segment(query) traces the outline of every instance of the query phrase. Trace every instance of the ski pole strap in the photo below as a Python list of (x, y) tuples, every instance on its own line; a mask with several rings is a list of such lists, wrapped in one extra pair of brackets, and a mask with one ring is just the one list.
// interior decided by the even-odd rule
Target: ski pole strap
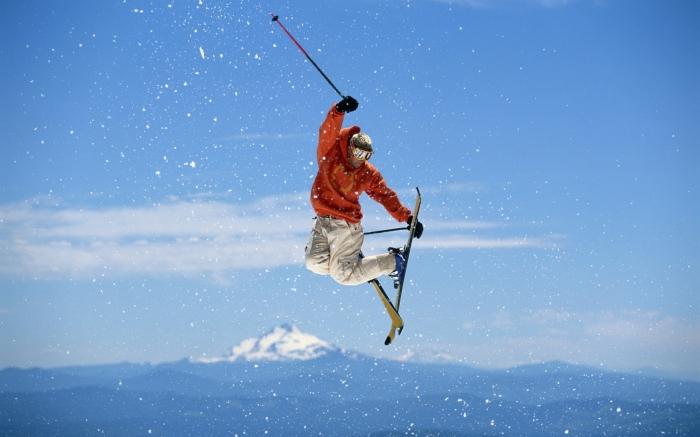
[(376, 231), (366, 232), (365, 231), (364, 235), (370, 235), (397, 231), (406, 230), (410, 230), (410, 226), (395, 228), (394, 228)]
[(287, 29), (282, 23), (279, 19), (279, 16), (271, 13), (272, 17), (272, 21), (277, 23), (280, 27), (289, 37), (305, 56), (319, 72), (323, 77), (331, 86), (341, 98), (345, 98), (345, 97), (322, 70), (315, 62), (301, 45)]

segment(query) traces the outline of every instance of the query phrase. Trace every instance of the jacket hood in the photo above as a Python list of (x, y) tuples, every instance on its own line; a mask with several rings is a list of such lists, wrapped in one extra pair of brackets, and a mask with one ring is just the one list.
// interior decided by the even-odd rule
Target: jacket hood
[[(340, 130), (339, 137), (341, 152), (341, 158), (343, 162), (348, 168), (353, 168), (348, 159), (348, 150), (349, 140), (351, 136), (357, 133), (361, 132), (361, 127), (354, 125), (347, 128), (343, 128)], [(361, 168), (361, 166), (357, 168)]]

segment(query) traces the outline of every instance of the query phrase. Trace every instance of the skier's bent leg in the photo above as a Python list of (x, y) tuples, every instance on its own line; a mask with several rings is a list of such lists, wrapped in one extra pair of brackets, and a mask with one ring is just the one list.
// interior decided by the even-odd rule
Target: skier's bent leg
[(335, 281), (343, 285), (359, 285), (371, 280), (392, 272), (395, 268), (395, 258), (393, 254), (385, 254), (360, 258), (359, 253), (354, 257), (345, 258), (331, 264), (330, 274)]
[(331, 219), (326, 229), (327, 241), (330, 249), (329, 272), (332, 278), (337, 282), (343, 285), (358, 285), (393, 271), (395, 267), (395, 258), (393, 254), (384, 254), (360, 259), (360, 253), (364, 238), (363, 228), (360, 223), (349, 223), (343, 220)]

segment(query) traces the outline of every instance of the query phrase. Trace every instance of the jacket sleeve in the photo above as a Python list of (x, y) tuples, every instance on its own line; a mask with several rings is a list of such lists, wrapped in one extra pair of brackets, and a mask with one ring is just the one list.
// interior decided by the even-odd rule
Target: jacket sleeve
[(334, 144), (339, 134), (345, 114), (336, 110), (335, 104), (331, 106), (324, 121), (319, 128), (319, 136), (317, 154), (317, 160), (320, 162), (325, 155), (327, 154)]
[(370, 185), (365, 191), (368, 195), (368, 196), (382, 205), (392, 217), (401, 222), (406, 222), (411, 214), (411, 211), (401, 203), (397, 195), (392, 189), (388, 187), (382, 175), (375, 169), (371, 178)]

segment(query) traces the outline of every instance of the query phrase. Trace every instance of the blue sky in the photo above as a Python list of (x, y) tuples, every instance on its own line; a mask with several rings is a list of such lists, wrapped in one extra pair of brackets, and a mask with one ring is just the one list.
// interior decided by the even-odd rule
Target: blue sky
[[(291, 2), (203, 1), (25, 2), (4, 5), (0, 20), (2, 161), (0, 179), (0, 366), (51, 366), (122, 361), (160, 361), (219, 354), (240, 341), (286, 321), (349, 350), (398, 359), (442, 356), (488, 368), (557, 359), (621, 370), (648, 368), (699, 380), (700, 340), (699, 136), (700, 87), (694, 73), (700, 68), (699, 5), (690, 1), (514, 1)], [(342, 91), (359, 99), (360, 109), (346, 117), (372, 136), (377, 152), (372, 159), (408, 206), (413, 204), (413, 186), (424, 191), (425, 237), (416, 243), (402, 308), (407, 327), (394, 348), (382, 345), (389, 323), (371, 287), (343, 287), (303, 269), (302, 256), (313, 214), (306, 198), (316, 170), (314, 160), (317, 128), (337, 96), (269, 18), (274, 10)], [(387, 214), (363, 196), (366, 231), (394, 225)], [(366, 238), (364, 253), (379, 252), (398, 240), (383, 236)]]

